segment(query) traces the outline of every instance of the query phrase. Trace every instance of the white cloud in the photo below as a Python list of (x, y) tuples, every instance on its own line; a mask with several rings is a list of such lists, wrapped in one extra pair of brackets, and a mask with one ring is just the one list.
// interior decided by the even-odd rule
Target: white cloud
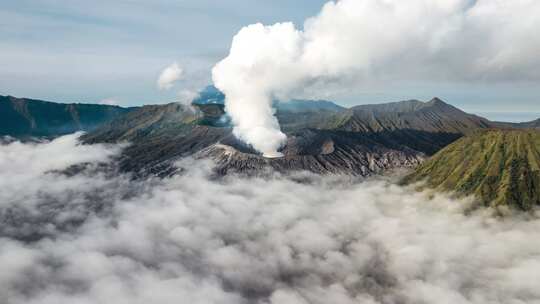
[(449, 82), (473, 83), (494, 82), (540, 82), (540, 62), (536, 56), (540, 51), (540, 35), (533, 35), (540, 26), (540, 2), (533, 0), (385, 0), (342, 0), (328, 2), (318, 15), (306, 21), (302, 30), (296, 29), (292, 23), (281, 23), (269, 26), (256, 24), (244, 27), (233, 39), (229, 55), (213, 68), (214, 84), (227, 95), (226, 108), (235, 126), (235, 135), (263, 153), (275, 153), (285, 141), (285, 136), (280, 130), (272, 108), (272, 97), (287, 99), (311, 88), (343, 87), (349, 89), (374, 82), (390, 85), (396, 82), (444, 83)]
[[(74, 185), (82, 181), (76, 178), (70, 179), (60, 179), (54, 174), (46, 173), (83, 163), (93, 164), (103, 162), (107, 162), (120, 151), (121, 146), (83, 145), (78, 145), (78, 138), (82, 133), (75, 134), (62, 137), (46, 143), (32, 143), (24, 144), (16, 141), (9, 144), (0, 146), (0, 167), (2, 168), (0, 176), (0, 188), (4, 190), (0, 192), (0, 207), (18, 200), (23, 200), (26, 206), (38, 198), (30, 199), (34, 195), (39, 196), (43, 192), (62, 192), (71, 187), (73, 191), (78, 188)], [(83, 183), (78, 190), (86, 189), (86, 185)]]
[[(533, 240), (540, 238), (540, 220), (534, 215), (494, 218), (482, 212), (464, 215), (465, 202), (397, 186), (386, 180), (357, 181), (342, 177), (325, 177), (301, 173), (289, 177), (281, 176), (248, 179), (231, 176), (217, 180), (212, 176), (210, 162), (184, 161), (178, 165), (186, 168), (183, 175), (163, 180), (133, 181), (128, 177), (99, 173), (96, 164), (73, 176), (53, 172), (80, 161), (94, 163), (108, 160), (121, 147), (81, 146), (70, 136), (41, 146), (17, 144), (0, 146), (0, 159), (9, 158), (1, 167), (11, 164), (8, 170), (0, 170), (1, 185), (9, 185), (15, 169), (26, 187), (18, 188), (2, 187), (0, 215), (0, 297), (3, 303), (168, 303), (180, 301), (194, 303), (482, 303), (532, 303), (540, 298), (537, 282), (540, 271), (540, 249)], [(50, 155), (68, 155), (66, 161)]]
[(167, 90), (171, 89), (174, 85), (174, 83), (180, 79), (183, 75), (183, 69), (175, 62), (166, 68), (162, 71), (157, 82), (157, 85), (160, 90)]

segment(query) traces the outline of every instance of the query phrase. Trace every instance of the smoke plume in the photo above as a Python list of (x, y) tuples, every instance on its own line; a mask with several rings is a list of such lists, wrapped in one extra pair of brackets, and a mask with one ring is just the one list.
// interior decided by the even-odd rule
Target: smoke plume
[(286, 137), (280, 130), (271, 105), (274, 98), (288, 99), (312, 87), (325, 87), (326, 82), (348, 87), (373, 81), (388, 83), (399, 81), (441, 82), (446, 81), (476, 83), (488, 81), (526, 81), (538, 82), (540, 78), (540, 62), (536, 56), (540, 51), (540, 35), (532, 35), (540, 26), (540, 1), (532, 0), (343, 0), (327, 3), (318, 15), (307, 20), (301, 30), (291, 23), (281, 23), (269, 26), (254, 24), (241, 29), (233, 40), (229, 55), (213, 68), (213, 78), (215, 85), (226, 94), (226, 109), (233, 120), (235, 135), (267, 155), (275, 156)]
[[(46, 144), (12, 143), (0, 146), (1, 171), (0, 233), (0, 303), (10, 304), (149, 303), (225, 303), (295, 304), (316, 303), (531, 303), (539, 301), (540, 248), (535, 241), (540, 238), (540, 219), (535, 215), (498, 219), (482, 213), (463, 215), (468, 202), (455, 200), (444, 195), (416, 192), (412, 189), (396, 186), (390, 180), (376, 179), (361, 182), (342, 177), (323, 177), (305, 173), (249, 179), (232, 176), (217, 180), (211, 176), (212, 163), (187, 160), (177, 165), (186, 169), (183, 174), (162, 180), (132, 181), (129, 176), (109, 174), (98, 169), (117, 154), (121, 147), (79, 145), (75, 136), (67, 136)], [(79, 162), (86, 163), (83, 171), (64, 170)]]

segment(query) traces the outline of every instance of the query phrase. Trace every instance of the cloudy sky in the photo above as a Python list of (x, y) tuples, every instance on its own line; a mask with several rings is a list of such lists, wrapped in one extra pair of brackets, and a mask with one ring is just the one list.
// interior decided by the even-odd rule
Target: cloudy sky
[[(0, 1), (0, 94), (6, 94), (66, 102), (98, 102), (134, 105), (165, 102), (185, 98), (191, 92), (211, 82), (211, 68), (228, 54), (233, 36), (244, 26), (255, 23), (271, 24), (283, 21), (291, 21), (301, 30), (306, 18), (317, 15), (326, 0), (273, 1), (243, 0), (211, 1), (207, 0), (111, 1), (97, 0), (92, 2), (77, 0)], [(438, 96), (466, 110), (474, 112), (520, 112), (528, 118), (536, 116), (540, 109), (540, 93), (537, 80), (533, 78), (526, 80), (509, 77), (501, 81), (439, 81), (435, 83), (427, 81), (406, 81), (400, 79), (362, 86), (320, 98), (332, 99), (344, 105), (402, 100), (413, 98), (425, 100)], [(176, 62), (181, 70), (174, 89), (163, 90), (156, 83), (162, 71)], [(534, 38), (529, 44), (536, 44)]]
[(205, 86), (211, 82), (210, 68), (227, 54), (232, 37), (244, 25), (256, 22), (273, 23), (283, 20), (290, 20), (300, 23), (307, 17), (316, 13), (324, 1), (320, 0), (287, 1), (239, 0), (216, 1), (204, 0), (160, 0), (156, 1), (134, 0), (109, 1), (55, 0), (24, 0), (20, 1), (0, 1), (0, 93), (62, 101), (96, 102), (105, 99), (115, 99), (126, 104), (155, 103), (175, 99), (176, 91), (159, 91), (155, 84), (161, 71), (175, 61), (184, 68), (186, 80), (179, 87)]

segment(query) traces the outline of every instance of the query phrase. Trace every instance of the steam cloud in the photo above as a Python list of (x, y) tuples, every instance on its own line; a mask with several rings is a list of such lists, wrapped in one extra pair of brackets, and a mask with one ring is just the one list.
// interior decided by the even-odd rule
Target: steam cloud
[(160, 75), (157, 82), (158, 88), (161, 90), (168, 90), (172, 88), (175, 82), (181, 78), (183, 74), (183, 69), (175, 62), (163, 70)]
[(540, 78), (540, 62), (536, 57), (540, 50), (540, 35), (533, 35), (540, 26), (540, 2), (535, 0), (343, 0), (327, 3), (317, 17), (307, 19), (302, 30), (296, 29), (292, 23), (281, 23), (269, 26), (256, 24), (245, 27), (234, 37), (229, 56), (213, 68), (213, 79), (216, 86), (226, 94), (226, 109), (235, 125), (234, 134), (261, 152), (274, 156), (287, 137), (281, 132), (272, 107), (272, 98), (288, 99), (305, 89), (320, 83), (331, 83), (351, 86), (372, 81), (392, 82), (397, 81), (420, 81), (427, 82), (456, 81), (460, 82), (505, 81), (527, 81), (538, 82)]
[[(327, 303), (530, 303), (539, 301), (540, 248), (535, 241), (540, 238), (540, 221), (537, 217), (496, 219), (480, 213), (465, 216), (461, 210), (468, 204), (440, 195), (432, 196), (396, 186), (385, 180), (356, 181), (339, 177), (325, 177), (303, 174), (248, 179), (231, 176), (222, 180), (211, 178), (211, 163), (190, 161), (177, 164), (186, 168), (185, 174), (162, 180), (131, 181), (128, 176), (109, 174), (99, 169), (122, 147), (77, 145), (76, 136), (67, 136), (46, 144), (12, 143), (0, 146), (0, 196), (0, 302), (8, 304), (139, 303), (253, 303), (284, 304)], [(62, 172), (65, 168), (81, 162), (86, 163), (83, 171)]]

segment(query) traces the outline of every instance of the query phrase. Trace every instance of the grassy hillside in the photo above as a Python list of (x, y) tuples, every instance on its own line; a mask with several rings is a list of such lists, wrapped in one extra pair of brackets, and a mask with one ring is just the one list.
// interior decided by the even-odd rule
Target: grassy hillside
[(476, 132), (459, 140), (440, 151), (428, 161), (423, 164), (412, 174), (405, 178), (406, 183), (425, 180), (428, 186), (436, 189), (455, 191), (464, 195), (474, 194), (483, 205), (490, 206), (498, 206), (505, 205), (523, 210), (529, 210), (533, 207), (540, 204), (540, 131), (534, 130), (485, 130)]

